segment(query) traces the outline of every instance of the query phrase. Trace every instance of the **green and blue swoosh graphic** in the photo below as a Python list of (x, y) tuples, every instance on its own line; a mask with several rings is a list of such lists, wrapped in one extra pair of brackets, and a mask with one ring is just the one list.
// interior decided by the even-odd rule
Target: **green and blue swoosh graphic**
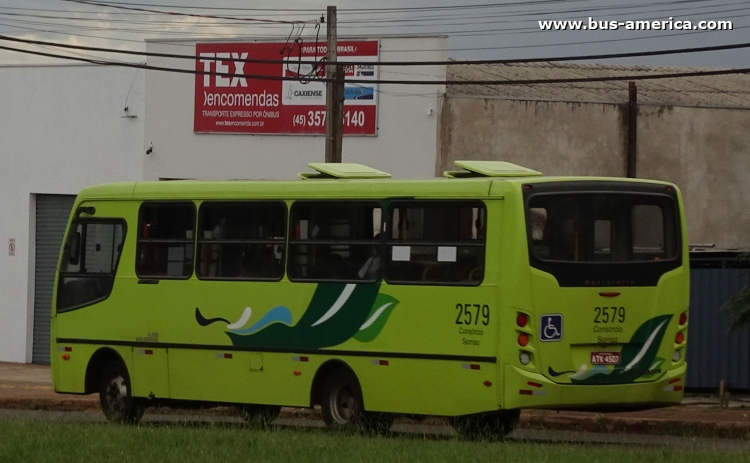
[(370, 342), (380, 334), (393, 310), (399, 301), (391, 296), (379, 293), (380, 284), (321, 283), (317, 286), (306, 311), (295, 325), (290, 309), (282, 305), (276, 306), (268, 311), (257, 321), (245, 327), (251, 316), (251, 309), (247, 308), (238, 322), (231, 324), (225, 317), (206, 318), (196, 307), (195, 316), (196, 320), (202, 327), (222, 321), (227, 324), (227, 333), (234, 346), (263, 348), (316, 349), (339, 345), (353, 338), (361, 342)]

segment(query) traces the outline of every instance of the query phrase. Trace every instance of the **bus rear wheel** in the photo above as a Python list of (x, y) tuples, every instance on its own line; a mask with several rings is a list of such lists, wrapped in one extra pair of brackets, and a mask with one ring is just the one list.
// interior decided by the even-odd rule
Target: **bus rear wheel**
[(389, 430), (393, 422), (393, 416), (385, 413), (365, 412), (362, 391), (356, 376), (348, 370), (341, 369), (335, 371), (327, 378), (322, 391), (322, 416), (327, 428), (384, 434)]
[(101, 408), (106, 418), (111, 422), (129, 424), (136, 424), (141, 418), (145, 410), (142, 404), (136, 399), (132, 397), (132, 390), (129, 375), (125, 366), (120, 362), (112, 362), (106, 366), (101, 377), (99, 392)]
[(512, 431), (519, 419), (520, 415), (520, 410), (508, 410), (489, 414), (478, 414), (453, 417), (449, 417), (449, 421), (456, 431), (462, 436), (472, 439), (501, 439)]
[(237, 407), (240, 416), (246, 421), (248, 425), (255, 427), (268, 428), (271, 424), (279, 415), (281, 407), (278, 406), (266, 405), (244, 404)]

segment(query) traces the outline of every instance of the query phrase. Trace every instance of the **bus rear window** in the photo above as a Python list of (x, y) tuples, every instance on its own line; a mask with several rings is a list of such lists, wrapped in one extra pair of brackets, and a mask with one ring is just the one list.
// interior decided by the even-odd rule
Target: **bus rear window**
[(674, 259), (678, 253), (678, 234), (676, 206), (672, 198), (653, 195), (635, 194), (603, 194), (582, 193), (578, 194), (548, 194), (532, 196), (528, 202), (527, 215), (528, 238), (532, 255), (539, 260), (577, 262), (642, 262)]

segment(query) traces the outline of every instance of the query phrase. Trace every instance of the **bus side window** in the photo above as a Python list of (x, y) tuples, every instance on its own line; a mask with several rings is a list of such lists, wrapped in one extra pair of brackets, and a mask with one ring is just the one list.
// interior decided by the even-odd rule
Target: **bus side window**
[(199, 216), (198, 243), (196, 274), (200, 279), (278, 280), (282, 278), (284, 270), (283, 264), (286, 223), (286, 204), (280, 201), (269, 202), (253, 201), (205, 202), (201, 205)]
[(66, 245), (66, 253), (60, 271), (60, 281), (58, 287), (57, 312), (62, 312), (94, 303), (107, 298), (111, 292), (124, 238), (124, 225), (122, 221), (106, 220), (88, 220), (79, 222), (73, 227)]
[(292, 207), (290, 228), (288, 277), (293, 281), (329, 281), (374, 282), (380, 278), (380, 260), (377, 256), (380, 249), (380, 223), (381, 211), (379, 203), (374, 201), (298, 201)]
[(139, 277), (154, 278), (187, 278), (192, 274), (193, 262), (193, 250), (195, 219), (195, 208), (193, 203), (177, 202), (172, 203), (162, 202), (145, 203), (141, 206), (138, 230), (138, 234), (136, 272)]
[(486, 226), (486, 210), (483, 203), (476, 201), (394, 201), (390, 210), (389, 225), (391, 231), (386, 242), (385, 268), (387, 281), (395, 283), (420, 284), (479, 285), (483, 279)]

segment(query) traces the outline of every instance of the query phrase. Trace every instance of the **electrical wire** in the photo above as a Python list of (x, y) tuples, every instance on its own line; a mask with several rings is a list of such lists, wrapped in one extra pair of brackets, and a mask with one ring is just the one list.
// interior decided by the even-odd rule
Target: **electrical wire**
[(297, 24), (301, 21), (293, 21), (273, 20), (253, 18), (242, 18), (200, 14), (184, 13), (180, 12), (160, 10), (145, 8), (139, 8), (132, 5), (136, 4), (126, 4), (129, 5), (118, 3), (107, 3), (88, 0), (59, 0), (66, 2), (90, 5), (127, 10), (178, 16), (194, 17), (199, 18), (222, 19), (233, 19), (253, 22), (264, 23), (289, 24)]
[[(580, 55), (557, 57), (506, 59), (476, 60), (418, 61), (349, 61), (343, 60), (327, 64), (334, 65), (370, 65), (383, 67), (392, 66), (444, 66), (467, 65), (512, 64), (569, 61), (582, 61), (639, 57), (706, 52), (737, 49), (750, 48), (750, 42), (744, 43), (676, 49), (590, 55)], [(99, 47), (93, 47), (11, 37), (0, 34), (0, 41), (5, 41), (36, 45), (50, 46), (68, 49), (113, 53), (162, 58), (184, 59), (193, 61), (198, 58), (194, 55), (186, 55), (166, 53), (146, 52), (133, 51)], [(231, 61), (261, 64), (286, 64), (290, 60), (266, 59), (248, 59), (235, 58)], [(308, 60), (298, 59), (294, 63), (316, 65), (321, 63), (318, 59)], [(318, 43), (317, 36), (314, 43)]]
[[(486, 18), (489, 10), (536, 7), (543, 5), (548, 8), (567, 7), (562, 12), (601, 11), (619, 9), (646, 9), (666, 5), (692, 5), (688, 7), (673, 10), (716, 8), (734, 4), (721, 3), (717, 4), (712, 0), (675, 0), (651, 3), (646, 5), (619, 4), (615, 5), (584, 7), (580, 5), (582, 1), (552, 0), (466, 5), (453, 5), (438, 7), (339, 9), (339, 13), (346, 14), (368, 15), (377, 14), (428, 14), (433, 16), (437, 14), (473, 11), (485, 13), (471, 18)], [(41, 26), (71, 27), (77, 30), (98, 30), (98, 31), (161, 35), (185, 35), (214, 37), (223, 36), (236, 36), (236, 33), (220, 34), (213, 32), (204, 34), (191, 31), (175, 31), (170, 28), (191, 27), (214, 27), (218, 24), (236, 27), (252, 23), (254, 27), (273, 27), (279, 24), (290, 24), (296, 21), (265, 20), (269, 23), (257, 24), (253, 22), (255, 18), (179, 13), (194, 18), (211, 18), (214, 22), (210, 24), (166, 24), (162, 21), (143, 21), (145, 26), (162, 25), (170, 30), (92, 28), (87, 26), (40, 23), (32, 23)], [(111, 8), (123, 8), (127, 12), (113, 11), (105, 14), (140, 14), (150, 17), (174, 13), (150, 8), (141, 8), (142, 12), (133, 10), (139, 6), (181, 8), (199, 10), (214, 10), (252, 12), (256, 14), (316, 12), (320, 9), (227, 8), (179, 5), (157, 5), (151, 4), (84, 0), (60, 0), (68, 3)], [(516, 46), (479, 47), (463, 48), (450, 48), (438, 50), (393, 50), (397, 53), (431, 51), (469, 51), (520, 49), (605, 43), (614, 43), (624, 41), (680, 36), (696, 32), (677, 33), (632, 37), (605, 40), (570, 42), (543, 44), (524, 44)], [(538, 33), (539, 29), (533, 28), (473, 29), (469, 31), (456, 31), (434, 32), (448, 34), (452, 37), (474, 37), (504, 34)], [(558, 14), (557, 12), (537, 10), (533, 11), (505, 11), (504, 15), (528, 16)], [(22, 27), (3, 23), (8, 26), (28, 30), (65, 34), (61, 30), (53, 31)], [(381, 20), (377, 18), (366, 18), (359, 20), (362, 24)], [(120, 41), (134, 41), (108, 36), (106, 39)], [(78, 33), (74, 35), (96, 38), (106, 38)], [(621, 12), (612, 12), (611, 16), (626, 14)], [(250, 35), (267, 39), (267, 35)], [(94, 22), (97, 18), (81, 18)], [(657, 10), (644, 12), (644, 14), (652, 14)], [(734, 29), (743, 29), (749, 26), (739, 26)], [(13, 7), (0, 7), (0, 9), (13, 9)], [(738, 11), (746, 9), (741, 8), (727, 11)], [(522, 21), (496, 21), (500, 22), (524, 22)], [(429, 22), (429, 17), (423, 17), (424, 21)], [(430, 24), (416, 25), (423, 28)], [(25, 11), (38, 9), (16, 9)], [(706, 13), (719, 13), (719, 11), (711, 11)], [(458, 26), (463, 23), (449, 23)], [(390, 29), (396, 26), (382, 26)], [(709, 34), (710, 30), (699, 33)], [(360, 27), (372, 27), (365, 24)], [(88, 14), (99, 14), (90, 12), (84, 12)], [(223, 21), (238, 21), (228, 23)], [(340, 19), (339, 24), (345, 21)], [(748, 15), (735, 16), (744, 17)]]
[[(676, 72), (655, 74), (643, 74), (612, 76), (541, 79), (487, 80), (421, 80), (349, 79), (345, 82), (352, 84), (388, 84), (411, 85), (525, 85), (593, 82), (627, 81), (708, 76), (739, 74), (750, 74), (750, 68), (740, 68), (738, 69), (726, 69)], [(0, 45), (0, 49), (33, 55), (79, 61), (100, 65), (107, 65), (129, 67), (150, 70), (188, 74), (244, 78), (254, 80), (287, 81), (299, 81), (299, 77), (274, 76), (251, 74), (237, 74), (174, 68), (129, 62), (115, 62), (104, 60), (70, 56), (15, 48)], [(337, 80), (323, 77), (315, 80), (322, 82), (334, 82)]]

